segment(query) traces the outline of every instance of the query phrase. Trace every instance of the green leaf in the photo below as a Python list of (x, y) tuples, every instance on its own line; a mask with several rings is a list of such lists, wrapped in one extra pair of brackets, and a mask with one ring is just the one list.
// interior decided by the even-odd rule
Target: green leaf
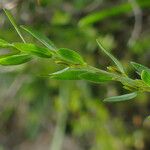
[(0, 59), (0, 64), (5, 66), (12, 65), (17, 65), (25, 63), (31, 60), (32, 58), (32, 57), (26, 54), (21, 54), (19, 55), (14, 55), (1, 58)]
[(143, 69), (141, 76), (141, 77), (145, 84), (148, 84), (146, 85), (150, 86), (150, 71), (144, 70)]
[(27, 43), (29, 44), (25, 43), (14, 43), (15, 48), (16, 48), (21, 51), (26, 53), (29, 54), (35, 55), (39, 57), (49, 58), (52, 57), (52, 53), (49, 49), (37, 46), (33, 44)]
[(84, 60), (83, 59), (79, 54), (72, 50), (66, 48), (62, 48), (56, 51), (57, 55), (56, 57), (58, 57), (58, 59), (65, 61), (68, 63), (69, 63), (77, 65), (81, 65), (85, 64)]
[(14, 18), (10, 12), (11, 11), (9, 11), (5, 9), (3, 9), (8, 18), (13, 26), (20, 37), (24, 43), (26, 43), (21, 33), (19, 28), (16, 23)]
[(116, 65), (120, 71), (120, 73), (121, 71), (124, 75), (125, 73), (124, 69), (121, 63), (110, 53), (104, 48), (98, 40), (97, 41), (97, 42), (102, 51), (109, 57), (112, 59), (112, 60)]
[(145, 70), (150, 71), (150, 69), (149, 68), (145, 66), (135, 62), (131, 62), (131, 64), (138, 74), (141, 75), (142, 71)]
[(72, 68), (67, 67), (67, 68), (64, 69), (54, 73), (48, 75), (51, 77), (51, 78), (61, 80), (81, 80), (80, 75), (86, 72), (85, 70)]
[(46, 36), (38, 31), (35, 30), (30, 27), (21, 26), (22, 30), (23, 29), (30, 34), (35, 38), (45, 45), (45, 46), (51, 50), (56, 50), (57, 48), (56, 47), (53, 43), (53, 42), (49, 40)]
[(4, 48), (8, 47), (12, 47), (12, 44), (11, 44), (6, 41), (2, 39), (0, 39), (0, 47)]
[(68, 68), (70, 67), (66, 68), (57, 72), (51, 74), (48, 76), (52, 76), (50, 77), (54, 79), (67, 80), (79, 80), (83, 79), (89, 81), (97, 83), (104, 82), (112, 80), (112, 76), (111, 78), (110, 76), (103, 73), (99, 74), (95, 73), (92, 72), (87, 70), (88, 69), (72, 68)]
[(87, 80), (91, 82), (99, 83), (109, 81), (113, 80), (111, 79), (113, 78), (109, 75), (103, 73), (99, 73), (87, 72), (88, 73), (84, 73), (80, 75), (80, 79), (81, 78), (85, 80)]
[(104, 102), (117, 102), (130, 100), (136, 97), (137, 96), (137, 92), (134, 92), (132, 93), (119, 96), (116, 96), (104, 99)]
[[(108, 18), (109, 17), (116, 16), (120, 15), (124, 13), (130, 13), (128, 12), (132, 11), (132, 7), (130, 3), (126, 2), (126, 3), (115, 6), (115, 5), (111, 8), (106, 9), (102, 10), (101, 10), (97, 12), (90, 13), (90, 14), (82, 18), (79, 22), (79, 26), (83, 27), (89, 25), (93, 24), (97, 22), (103, 21), (103, 20)], [(148, 0), (137, 0), (139, 6), (145, 8), (147, 7), (148, 9), (150, 6), (150, 1)]]

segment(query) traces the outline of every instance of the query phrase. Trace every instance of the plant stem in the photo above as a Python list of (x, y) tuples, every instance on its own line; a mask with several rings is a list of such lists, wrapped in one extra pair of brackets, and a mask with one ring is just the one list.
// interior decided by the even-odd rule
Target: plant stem
[(62, 148), (63, 138), (64, 140), (65, 134), (66, 124), (68, 113), (68, 109), (67, 109), (69, 97), (69, 85), (65, 83), (62, 82), (60, 88), (60, 95), (61, 105), (61, 109), (58, 113), (58, 116), (56, 128), (54, 132), (54, 136), (52, 140), (52, 143), (50, 147), (50, 150), (61, 150)]

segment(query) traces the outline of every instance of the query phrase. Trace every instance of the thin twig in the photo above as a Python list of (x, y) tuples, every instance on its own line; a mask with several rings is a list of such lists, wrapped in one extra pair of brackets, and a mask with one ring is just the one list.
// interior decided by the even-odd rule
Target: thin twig
[(54, 136), (52, 140), (51, 147), (50, 145), (50, 150), (61, 150), (62, 148), (63, 140), (65, 136), (65, 132), (67, 119), (68, 115), (68, 111), (67, 107), (68, 108), (69, 92), (69, 85), (65, 83), (66, 84), (60, 84), (63, 86), (60, 86), (60, 98), (62, 106), (61, 110), (58, 112), (58, 116), (56, 128), (54, 132)]
[(131, 5), (133, 9), (133, 12), (135, 17), (135, 21), (134, 28), (131, 35), (130, 39), (128, 41), (128, 46), (130, 46), (134, 45), (134, 44), (139, 37), (140, 34), (142, 29), (142, 12), (136, 0), (128, 0)]
[(20, 89), (29, 78), (27, 75), (25, 75), (19, 74), (15, 79), (10, 86), (6, 91), (1, 97), (1, 102), (0, 107), (3, 108), (9, 103), (13, 101), (9, 101), (13, 99), (14, 99)]

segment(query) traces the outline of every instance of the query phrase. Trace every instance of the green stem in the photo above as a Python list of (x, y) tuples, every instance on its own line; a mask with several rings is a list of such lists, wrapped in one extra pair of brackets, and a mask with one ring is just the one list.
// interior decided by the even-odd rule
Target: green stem
[(69, 85), (65, 83), (61, 83), (62, 86), (60, 86), (60, 96), (61, 104), (62, 108), (61, 109), (58, 113), (59, 113), (58, 116), (56, 128), (54, 132), (54, 138), (53, 136), (51, 147), (50, 145), (50, 150), (61, 150), (62, 148), (63, 138), (64, 140), (65, 134), (66, 124), (68, 113), (68, 109), (67, 109), (69, 97)]
[(143, 84), (142, 80), (134, 80), (128, 77), (127, 75), (115, 73), (108, 72), (104, 70), (99, 69), (91, 66), (87, 66), (87, 70), (89, 70), (94, 71), (98, 73), (102, 73), (108, 75), (112, 77), (114, 81), (116, 81), (121, 82), (124, 86), (128, 86), (129, 87), (134, 91), (143, 91), (148, 92), (150, 91), (150, 87), (149, 87), (144, 84)]

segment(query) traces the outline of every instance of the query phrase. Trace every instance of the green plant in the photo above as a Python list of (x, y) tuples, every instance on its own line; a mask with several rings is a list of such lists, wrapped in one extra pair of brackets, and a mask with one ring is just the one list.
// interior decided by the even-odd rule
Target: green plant
[(45, 75), (46, 76), (52, 79), (63, 80), (85, 80), (97, 83), (101, 83), (109, 81), (117, 81), (122, 83), (123, 87), (127, 90), (131, 92), (131, 93), (119, 96), (112, 97), (104, 99), (105, 102), (115, 102), (128, 100), (132, 99), (137, 96), (138, 92), (150, 92), (150, 69), (140, 64), (133, 62), (131, 64), (135, 70), (141, 77), (141, 79), (131, 79), (127, 74), (121, 63), (101, 45), (101, 44), (97, 39), (97, 42), (101, 50), (114, 62), (116, 66), (111, 66), (107, 67), (107, 71), (96, 68), (92, 66), (85, 62), (83, 58), (76, 52), (72, 50), (65, 48), (58, 48), (46, 37), (42, 34), (36, 31), (29, 27), (21, 26), (21, 28), (30, 34), (43, 44), (45, 47), (38, 46), (32, 43), (27, 43), (21, 33), (20, 29), (15, 22), (14, 18), (8, 10), (4, 10), (7, 16), (12, 24), (19, 35), (23, 42), (14, 43), (10, 43), (0, 38), (0, 47), (4, 48), (8, 48), (12, 50), (11, 54), (4, 55), (0, 57), (0, 64), (5, 66), (10, 65), (17, 65), (25, 63), (37, 57), (49, 59), (53, 59), (57, 64), (63, 64), (66, 68), (57, 72)]

